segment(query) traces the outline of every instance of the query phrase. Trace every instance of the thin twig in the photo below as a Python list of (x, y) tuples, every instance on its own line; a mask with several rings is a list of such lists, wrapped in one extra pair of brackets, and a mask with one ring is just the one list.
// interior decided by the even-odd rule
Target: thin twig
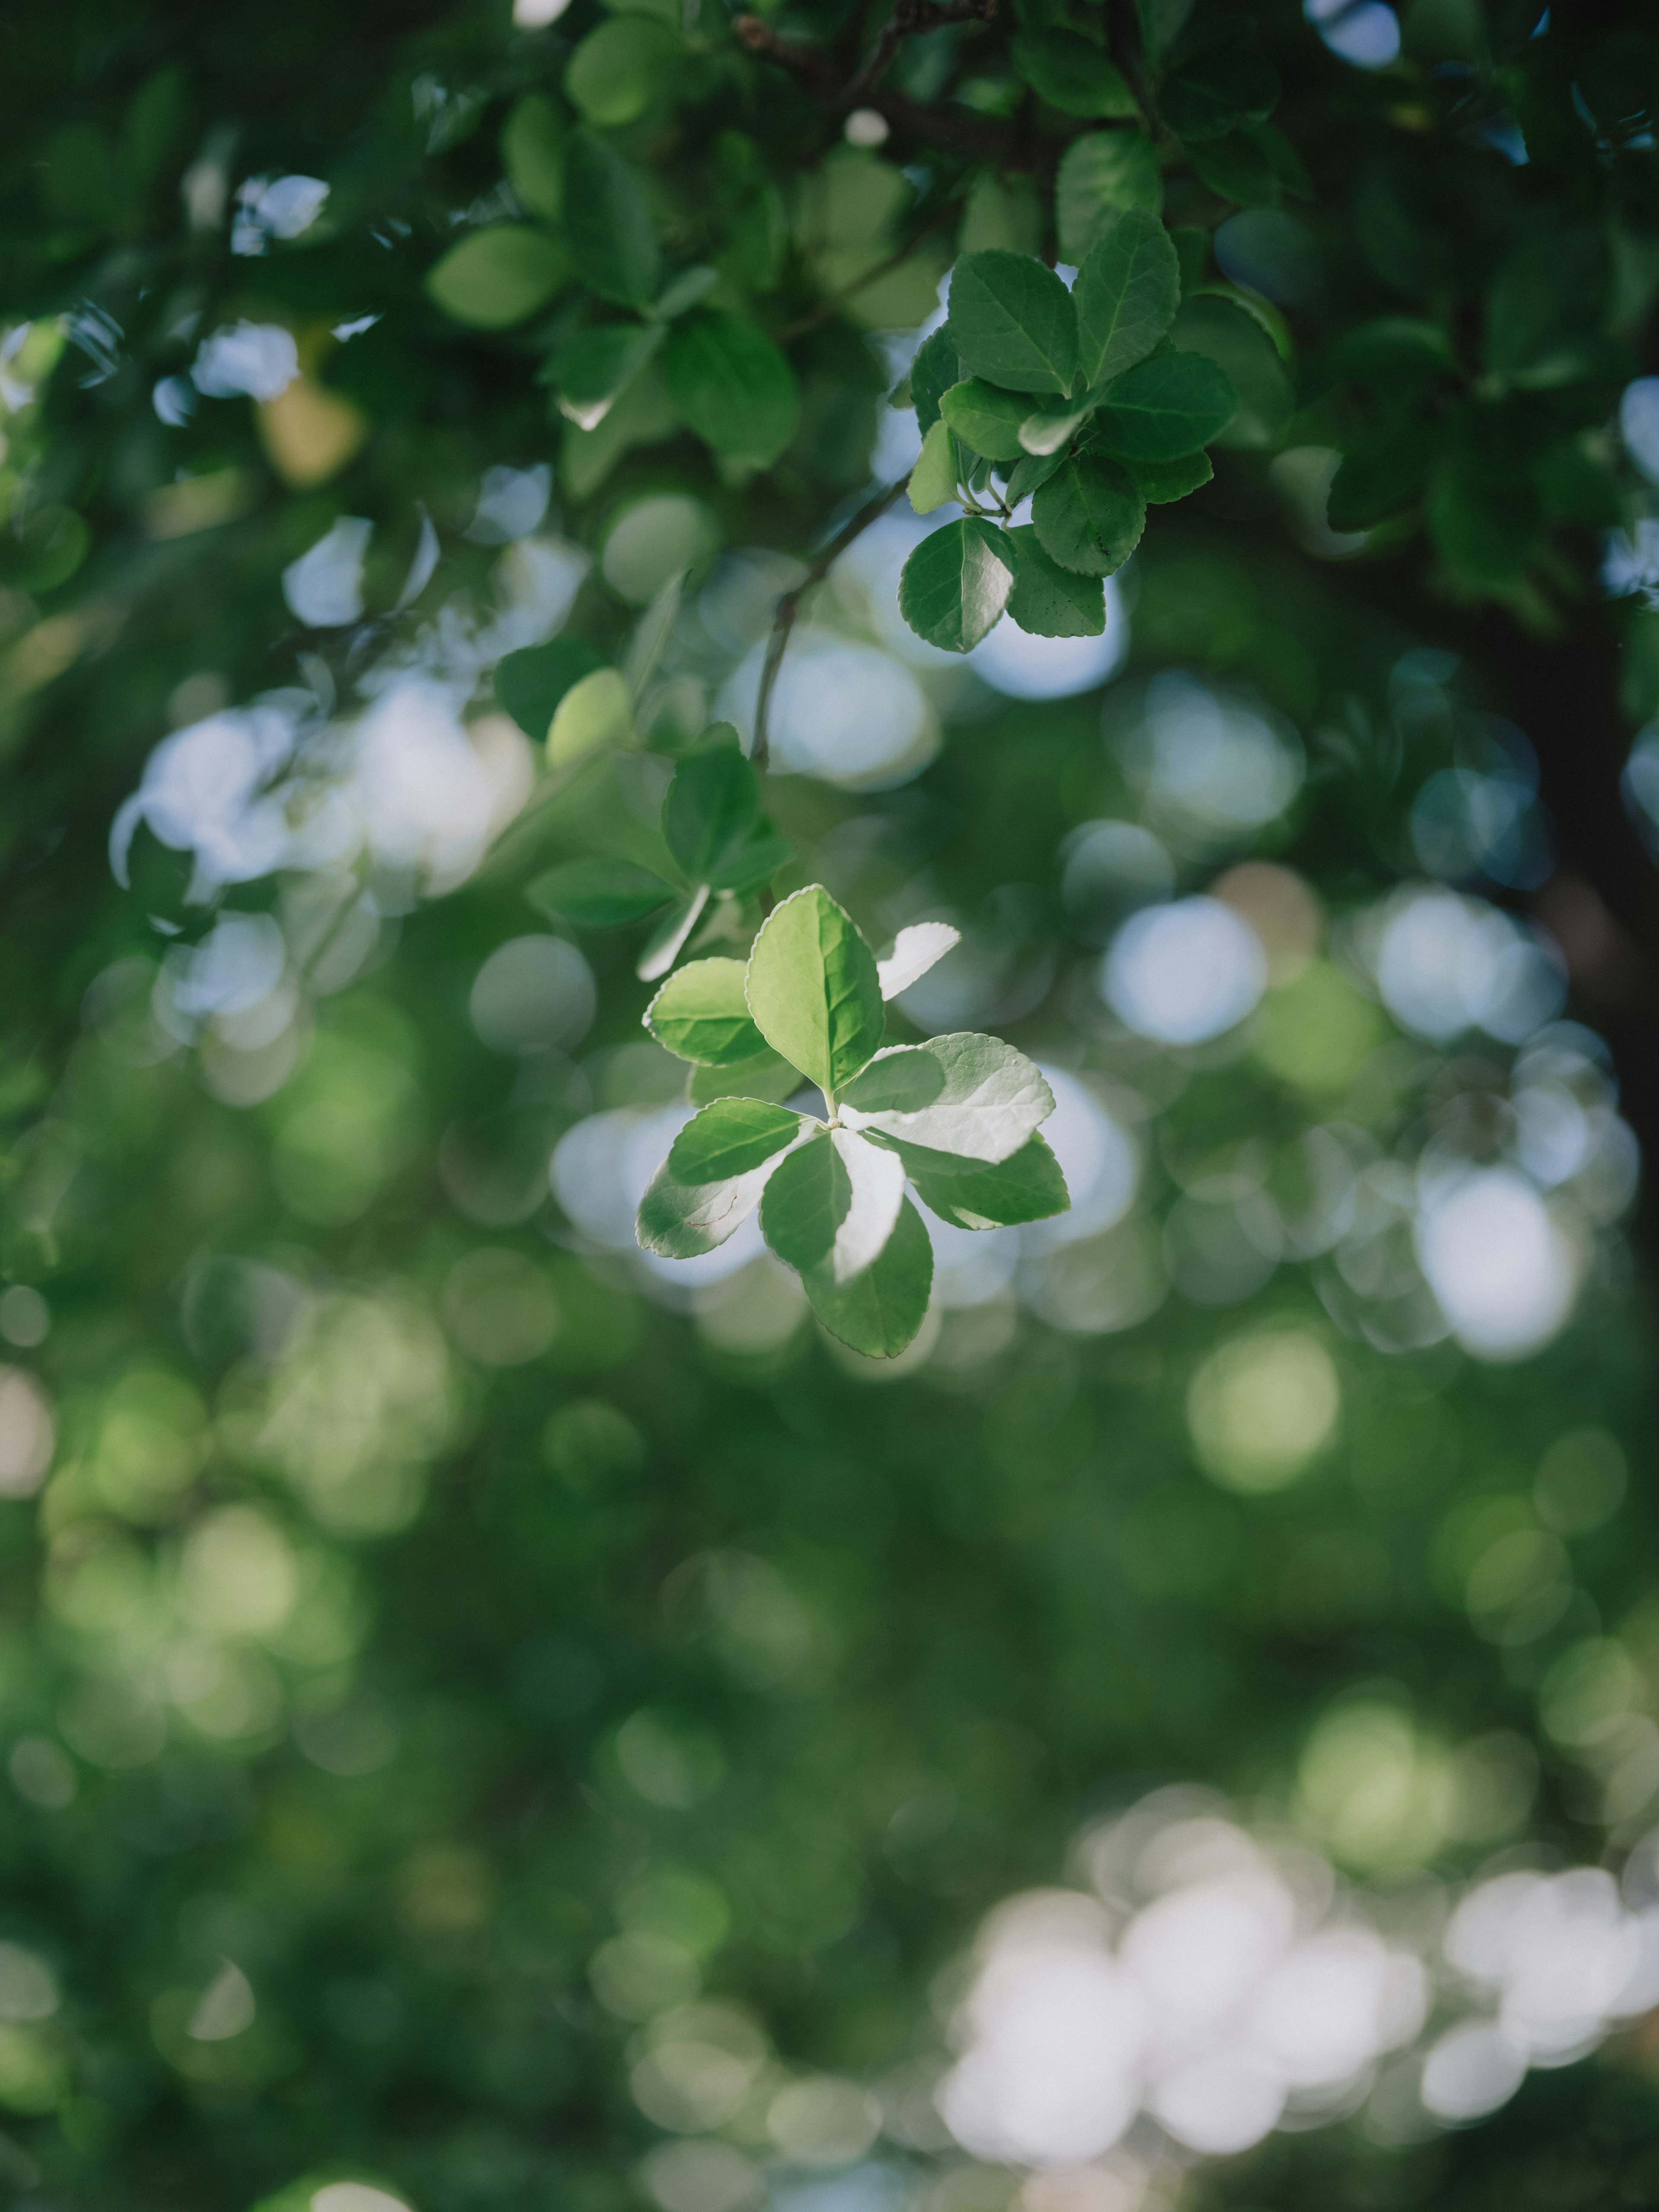
[(781, 595), (776, 604), (757, 700), (754, 741), (750, 756), (757, 772), (764, 775), (769, 764), (769, 711), (787, 644), (805, 595), (822, 581), (847, 548), (896, 500), (908, 484), (908, 474), (867, 501), (812, 560), (800, 582)]
[(869, 59), (841, 94), (842, 104), (847, 110), (857, 106), (871, 92), (893, 59), (905, 36), (925, 32), (951, 22), (991, 20), (995, 15), (996, 0), (899, 0), (893, 15), (882, 30)]
[[(936, 144), (976, 161), (1017, 168), (1049, 166), (1043, 149), (1030, 149), (1021, 135), (995, 118), (962, 106), (933, 106), (917, 102), (899, 93), (878, 88), (864, 100), (902, 137), (915, 145)], [(750, 51), (787, 69), (829, 115), (843, 113), (846, 96), (833, 58), (823, 50), (781, 38), (762, 17), (749, 13), (734, 18), (733, 33)]]

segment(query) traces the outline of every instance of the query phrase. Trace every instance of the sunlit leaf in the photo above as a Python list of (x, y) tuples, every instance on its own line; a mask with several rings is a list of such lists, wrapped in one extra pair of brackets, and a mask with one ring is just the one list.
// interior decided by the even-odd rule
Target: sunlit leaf
[(821, 885), (813, 885), (793, 895), (769, 915), (755, 941), (748, 967), (746, 1002), (766, 1042), (828, 1094), (839, 1091), (879, 1048), (885, 1019), (876, 963), (866, 943), (845, 912)]
[(745, 963), (737, 959), (714, 957), (693, 961), (671, 974), (642, 1016), (644, 1025), (658, 1041), (680, 1058), (709, 1066), (726, 1066), (757, 1058), (766, 1043), (750, 1016), (744, 995)]
[(952, 1226), (974, 1231), (1045, 1219), (1068, 1209), (1070, 1200), (1062, 1170), (1045, 1139), (1038, 1133), (1002, 1162), (957, 1174), (923, 1170), (913, 1175), (917, 1194), (930, 1210)]
[(1054, 1096), (1040, 1071), (1027, 1057), (998, 1038), (969, 1033), (954, 1033), (884, 1050), (846, 1087), (840, 1102), (842, 1118), (849, 1127), (937, 1152), (981, 1162), (1000, 1163), (1018, 1150), (1054, 1110)]
[(781, 1108), (752, 1099), (723, 1099), (703, 1108), (683, 1129), (640, 1203), (637, 1237), (641, 1248), (664, 1258), (684, 1259), (699, 1256), (725, 1243), (753, 1212), (778, 1162), (811, 1126)]
[(804, 1275), (820, 1271), (839, 1287), (875, 1261), (892, 1232), (903, 1201), (905, 1171), (901, 1161), (847, 1129), (834, 1129), (811, 1139), (782, 1162), (770, 1181), (762, 1202), (761, 1231), (773, 1252)]
[(933, 1272), (933, 1245), (920, 1216), (907, 1199), (902, 1205), (896, 1224), (878, 1260), (845, 1284), (837, 1285), (821, 1270), (802, 1278), (813, 1310), (825, 1328), (853, 1349), (872, 1358), (894, 1358), (914, 1340), (926, 1317)]
[(898, 932), (890, 955), (878, 963), (878, 975), (883, 1000), (891, 1000), (915, 983), (960, 942), (960, 932), (948, 923), (931, 921), (910, 925)]

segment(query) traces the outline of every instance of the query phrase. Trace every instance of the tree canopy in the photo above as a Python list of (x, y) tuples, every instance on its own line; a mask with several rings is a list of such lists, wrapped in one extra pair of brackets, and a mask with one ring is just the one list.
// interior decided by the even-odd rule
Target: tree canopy
[(1648, 9), (1500, 0), (424, 0), (244, 10), (72, 0), (0, 26), (0, 2185), (36, 2211), (1200, 2212), (1647, 2203), (1659, 2188), (1659, 1659), (1645, 1149), (1659, 1139), (1659, 32)]

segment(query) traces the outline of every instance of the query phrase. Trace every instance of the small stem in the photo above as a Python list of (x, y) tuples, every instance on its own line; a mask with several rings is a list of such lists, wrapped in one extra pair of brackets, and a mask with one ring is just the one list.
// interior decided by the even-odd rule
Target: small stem
[(823, 580), (847, 548), (897, 499), (910, 481), (908, 474), (867, 501), (813, 559), (800, 583), (781, 595), (777, 602), (757, 694), (754, 738), (750, 757), (758, 774), (765, 775), (769, 764), (769, 715), (771, 702), (787, 643), (805, 595)]

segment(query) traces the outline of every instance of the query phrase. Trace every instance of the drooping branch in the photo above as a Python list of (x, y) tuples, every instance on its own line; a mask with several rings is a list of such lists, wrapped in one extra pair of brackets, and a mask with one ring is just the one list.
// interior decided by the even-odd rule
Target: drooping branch
[(841, 555), (903, 493), (910, 479), (908, 476), (886, 487), (861, 506), (811, 561), (800, 581), (781, 595), (776, 604), (757, 693), (751, 758), (757, 771), (764, 775), (769, 763), (769, 710), (783, 658), (805, 596), (825, 578)]
[[(883, 31), (871, 64), (848, 83), (843, 82), (832, 57), (825, 50), (782, 38), (760, 16), (745, 14), (734, 19), (735, 34), (751, 52), (785, 68), (828, 115), (839, 116), (857, 105), (871, 107), (909, 145), (936, 145), (975, 161), (1017, 169), (1043, 166), (1043, 146), (1010, 125), (964, 107), (924, 105), (874, 82), (881, 70), (872, 67), (892, 27)], [(932, 10), (932, 21), (985, 19), (990, 9), (976, 0), (950, 7), (943, 0)], [(871, 88), (866, 93), (853, 89), (867, 79)], [(879, 64), (884, 70), (891, 52)]]

